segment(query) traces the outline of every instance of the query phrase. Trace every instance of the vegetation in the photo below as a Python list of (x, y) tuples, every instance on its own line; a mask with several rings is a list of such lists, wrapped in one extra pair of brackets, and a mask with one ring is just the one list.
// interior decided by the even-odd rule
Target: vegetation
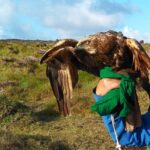
[[(71, 103), (72, 109), (72, 116), (65, 118), (59, 115), (55, 98), (50, 87), (49, 82), (45, 74), (45, 69), (46, 65), (40, 65), (38, 60), (42, 55), (38, 53), (40, 49), (49, 49), (55, 43), (51, 41), (33, 41), (11, 40), (0, 40), (0, 68), (1, 72), (0, 85), (0, 149), (3, 150), (70, 150), (95, 150), (99, 149), (104, 150), (114, 150), (114, 145), (109, 136), (99, 116), (95, 113), (91, 113), (90, 106), (93, 102), (92, 93), (92, 88), (96, 85), (98, 78), (81, 71), (79, 73), (79, 82), (74, 92), (74, 97)], [(143, 90), (139, 89), (138, 94), (143, 112), (146, 111), (148, 104), (148, 97)], [(150, 45), (146, 43), (145, 48), (150, 51)]]
[(148, 52), (150, 52), (150, 44), (148, 43), (144, 43), (146, 44), (143, 44), (144, 49)]

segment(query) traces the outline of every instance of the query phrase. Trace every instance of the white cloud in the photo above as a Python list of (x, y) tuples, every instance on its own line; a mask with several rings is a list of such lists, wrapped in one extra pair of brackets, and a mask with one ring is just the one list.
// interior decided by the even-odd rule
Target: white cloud
[[(44, 26), (51, 28), (55, 30), (62, 36), (60, 37), (73, 36), (80, 36), (86, 34), (94, 33), (95, 32), (107, 30), (111, 29), (115, 27), (120, 23), (117, 22), (122, 22), (123, 19), (126, 13), (130, 13), (129, 12), (116, 11), (113, 7), (114, 11), (114, 13), (112, 9), (111, 13), (109, 13), (105, 10), (105, 8), (110, 6), (106, 5), (108, 6), (103, 5), (106, 3), (100, 1), (92, 0), (81, 0), (79, 4), (79, 2), (75, 3), (72, 5), (58, 5), (58, 4), (47, 6), (45, 10), (43, 11), (42, 22)], [(95, 9), (91, 9), (98, 3), (102, 3), (99, 5), (99, 9), (93, 10)], [(120, 5), (121, 8), (123, 4), (118, 4), (118, 9)]]
[(140, 34), (138, 30), (130, 28), (127, 26), (126, 25), (123, 29), (123, 34), (131, 38), (139, 37)]
[[(115, 0), (73, 0), (49, 0), (51, 1), (45, 0), (32, 1), (30, 0), (14, 1), (14, 3), (10, 0), (0, 0), (1, 9), (0, 10), (0, 26), (2, 27), (3, 31), (4, 38), (26, 38), (35, 39), (39, 38), (44, 39), (50, 39), (51, 37), (60, 38), (78, 38), (85, 35), (90, 34), (97, 32), (104, 31), (112, 29), (117, 29), (117, 27), (123, 25), (126, 16), (128, 16), (134, 12), (139, 11), (133, 7), (131, 3), (127, 0), (121, 3)], [(8, 31), (5, 34), (4, 31)], [(128, 1), (128, 8), (127, 6)]]
[(3, 37), (4, 39), (6, 35), (7, 38), (9, 36), (6, 34), (10, 34), (6, 32), (5, 26), (6, 27), (7, 25), (11, 25), (11, 20), (13, 19), (14, 11), (14, 6), (11, 0), (7, 0), (3, 1), (5, 0), (0, 0), (0, 36), (1, 40)]
[(11, 0), (0, 0), (0, 25), (3, 25), (11, 21), (9, 20), (12, 19), (13, 14), (14, 10), (14, 6)]
[(137, 10), (134, 9), (130, 3), (128, 3), (128, 7), (126, 7), (127, 3), (128, 2), (124, 2), (120, 3), (113, 0), (75, 0), (77, 1), (69, 0), (58, 0), (60, 1), (53, 0), (49, 1), (45, 0), (32, 1), (26, 0), (27, 1), (20, 2), (19, 8), (18, 9), (23, 12), (22, 13), (31, 17), (34, 19), (38, 20), (40, 24), (43, 28), (45, 28), (53, 30), (58, 36), (57, 38), (63, 38), (70, 37), (74, 38), (84, 36), (84, 35), (94, 33), (100, 31), (104, 31), (112, 29), (114, 29), (122, 23), (125, 17), (125, 16), (137, 11)]
[(143, 33), (142, 34), (139, 30), (131, 28), (127, 26), (125, 26), (122, 31), (125, 36), (132, 38), (134, 38), (140, 41), (140, 40), (144, 40), (146, 42), (150, 42), (150, 33), (145, 32)]

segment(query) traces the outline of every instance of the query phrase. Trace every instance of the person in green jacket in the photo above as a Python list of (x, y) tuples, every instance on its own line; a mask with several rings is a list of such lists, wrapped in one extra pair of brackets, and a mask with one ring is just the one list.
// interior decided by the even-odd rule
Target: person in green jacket
[(96, 103), (91, 106), (92, 111), (94, 111), (98, 112), (101, 117), (102, 115), (102, 119), (110, 135), (115, 143), (117, 143), (117, 148), (126, 147), (138, 147), (149, 146), (150, 144), (150, 111), (146, 112), (145, 114), (141, 115), (141, 118), (142, 122), (140, 126), (135, 128), (133, 131), (126, 131), (124, 121), (126, 116), (132, 111), (132, 107), (133, 103), (128, 99), (132, 100), (132, 96), (135, 90), (135, 83), (133, 79), (129, 76), (124, 75), (113, 72), (111, 68), (109, 67), (105, 67), (100, 73), (100, 78), (101, 78), (97, 86), (93, 91), (93, 95), (96, 102)]

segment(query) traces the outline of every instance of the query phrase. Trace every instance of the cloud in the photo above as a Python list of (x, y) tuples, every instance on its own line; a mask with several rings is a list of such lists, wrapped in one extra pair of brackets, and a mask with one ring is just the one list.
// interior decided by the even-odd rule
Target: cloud
[(124, 35), (130, 38), (134, 38), (140, 41), (140, 40), (144, 40), (146, 42), (150, 42), (150, 33), (146, 32), (143, 33), (142, 31), (142, 33), (139, 31), (135, 29), (131, 28), (127, 26), (125, 26), (122, 31)]
[(133, 12), (133, 10), (128, 3), (129, 7), (125, 7), (124, 3), (119, 3), (110, 1), (110, 0), (106, 1), (102, 0), (101, 1), (95, 0), (81, 0), (80, 2), (78, 1), (72, 5), (64, 3), (58, 5), (58, 3), (51, 3), (51, 5), (47, 6), (43, 12), (42, 21), (43, 25), (47, 27), (51, 28), (60, 34), (61, 37), (70, 36), (79, 36), (96, 32), (101, 31), (112, 29), (119, 25), (123, 20), (125, 16)]
[(7, 39), (9, 35), (8, 35), (9, 33), (7, 31), (7, 26), (10, 25), (11, 25), (11, 21), (13, 20), (14, 14), (15, 6), (12, 2), (11, 0), (7, 0), (3, 1), (5, 0), (0, 0), (0, 7), (1, 5), (0, 12), (0, 37), (1, 39), (6, 37)]
[(131, 28), (130, 28), (127, 26), (126, 25), (123, 29), (123, 34), (131, 38), (136, 38), (134, 37), (139, 38), (140, 33), (139, 32), (138, 30)]
[(50, 38), (52, 33), (51, 30), (47, 29), (42, 30), (44, 29), (41, 27), (36, 27), (35, 28), (36, 24), (29, 23), (31, 24), (26, 23), (22, 23), (20, 24), (13, 24), (10, 29), (9, 36), (10, 38), (15, 39), (40, 39), (51, 40), (51, 38)]
[(121, 3), (115, 0), (75, 0), (77, 1), (71, 0), (49, 0), (51, 1), (43, 0), (33, 1), (29, 0), (25, 0), (21, 1), (15, 0), (13, 4), (11, 0), (6, 0), (4, 1), (0, 0), (0, 5), (3, 6), (0, 12), (1, 22), (0, 20), (0, 25), (3, 29), (3, 37), (10, 38), (23, 38), (28, 39), (26, 38), (34, 39), (41, 38), (39, 39), (62, 38), (78, 38), (85, 35), (90, 34), (101, 31), (107, 31), (105, 30), (115, 29), (119, 26), (122, 26), (126, 17), (138, 11), (138, 9), (127, 0)]
[(11, 20), (13, 15), (14, 10), (14, 6), (12, 2), (13, 1), (7, 0), (3, 1), (5, 0), (0, 0), (0, 7), (1, 5), (0, 12), (0, 19), (1, 17), (0, 21), (0, 25), (4, 25), (9, 22), (10, 22), (10, 18)]

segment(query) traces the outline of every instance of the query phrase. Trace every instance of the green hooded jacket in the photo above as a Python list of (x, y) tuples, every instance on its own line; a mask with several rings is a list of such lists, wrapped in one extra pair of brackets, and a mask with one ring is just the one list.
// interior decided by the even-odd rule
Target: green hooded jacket
[(98, 112), (101, 116), (112, 114), (116, 114), (120, 116), (120, 117), (124, 117), (128, 115), (131, 112), (132, 106), (133, 101), (132, 96), (134, 92), (135, 88), (135, 81), (128, 75), (124, 75), (114, 72), (111, 67), (106, 67), (100, 71), (100, 78), (113, 78), (120, 79), (120, 84), (119, 88), (116, 88), (111, 90), (104, 95), (102, 99), (91, 106), (91, 110), (94, 111)]

